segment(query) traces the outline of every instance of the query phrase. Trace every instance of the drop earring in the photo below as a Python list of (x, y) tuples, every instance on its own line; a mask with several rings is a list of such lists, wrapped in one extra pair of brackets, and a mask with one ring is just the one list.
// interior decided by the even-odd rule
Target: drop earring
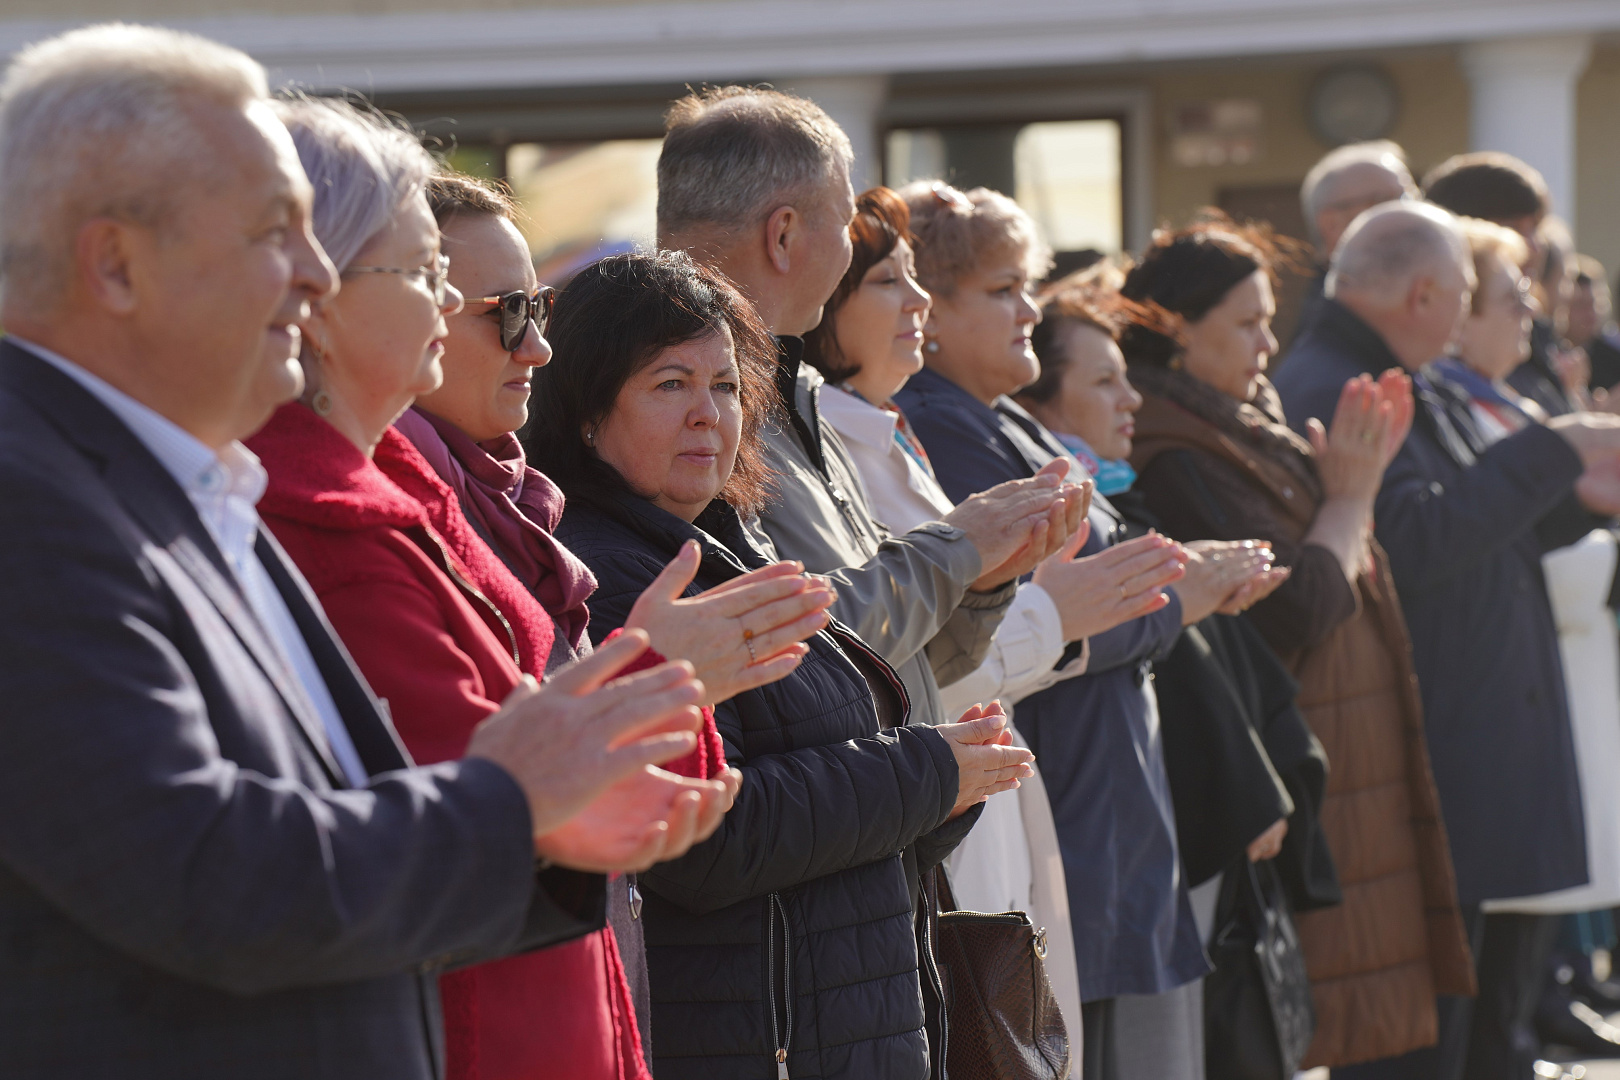
[[(329, 393), (323, 388), (317, 388), (307, 397), (307, 404), (316, 414), (322, 417), (329, 416), (333, 408), (333, 402)], [(324, 361), (324, 353), (317, 343), (313, 334), (304, 335), (304, 343), (308, 350), (312, 364), (305, 364), (307, 380), (310, 367), (318, 372)]]
[(924, 350), (931, 355), (938, 354), (940, 350), (939, 343), (935, 340), (930, 339), (925, 342), (924, 346)]

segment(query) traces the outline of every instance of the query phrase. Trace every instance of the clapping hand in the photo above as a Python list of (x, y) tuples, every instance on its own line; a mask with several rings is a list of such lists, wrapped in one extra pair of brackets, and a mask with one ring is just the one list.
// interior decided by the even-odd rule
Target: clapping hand
[(1291, 568), (1272, 564), (1264, 567), (1241, 585), (1217, 610), (1219, 614), (1230, 615), (1240, 614), (1267, 597), (1285, 582), (1291, 575)]
[(833, 587), (823, 579), (806, 577), (801, 563), (784, 561), (750, 572), (691, 598), (681, 598), (700, 566), (700, 551), (696, 541), (689, 541), (640, 596), (626, 620), (626, 627), (646, 629), (653, 648), (666, 658), (690, 661), (707, 690), (706, 704), (718, 703), (746, 690), (777, 681), (795, 669), (809, 650), (802, 642), (830, 623), (827, 610), (837, 597)]
[[(511, 775), (526, 795), (537, 854), (556, 846), (563, 862), (593, 848), (603, 855), (578, 869), (621, 869), (607, 864), (608, 853), (634, 851), (628, 870), (643, 862), (644, 848), (664, 833), (696, 828), (685, 819), (694, 812), (699, 822), (713, 817), (714, 803), (729, 802), (731, 785), (721, 781), (691, 781), (648, 767), (682, 756), (694, 749), (703, 720), (698, 705), (706, 693), (687, 662), (669, 662), (619, 679), (614, 678), (648, 648), (646, 632), (634, 629), (605, 644), (592, 655), (563, 668), (543, 686), (526, 676), (498, 710), (475, 730), (465, 757), (490, 760)], [(596, 807), (568, 832), (560, 832), (599, 798), (613, 805)], [(615, 786), (639, 775), (643, 778), (614, 793)], [(684, 794), (696, 794), (697, 807)], [(548, 845), (552, 833), (562, 838)]]
[(1067, 484), (1068, 461), (1060, 459), (1046, 465), (1033, 477), (1004, 483), (968, 497), (941, 520), (962, 529), (981, 555), (981, 575), (970, 587), (977, 591), (990, 591), (1031, 571), (1039, 562), (1060, 549), (1088, 513), (1092, 484)]
[(955, 818), (993, 794), (1019, 787), (1021, 779), (1032, 776), (1034, 756), (1028, 749), (1014, 745), (1007, 716), (998, 701), (987, 705), (976, 705), (964, 712), (957, 723), (939, 725), (933, 729), (947, 740), (959, 766), (959, 795), (949, 817)]
[(589, 872), (640, 872), (655, 864), (676, 858), (713, 833), (730, 807), (741, 784), (741, 772), (730, 767), (718, 779), (706, 781), (685, 777), (648, 765), (610, 787), (561, 827), (536, 839), (536, 852), (557, 864)]
[(1046, 590), (1060, 613), (1064, 641), (1079, 641), (1165, 607), (1170, 598), (1161, 590), (1183, 577), (1186, 555), (1179, 545), (1157, 533), (1126, 541), (1081, 559), (1074, 558), (1089, 534), (1089, 522), (1085, 522), (1061, 550), (1042, 562), (1036, 569), (1032, 581)]
[(1389, 371), (1376, 382), (1365, 374), (1346, 381), (1330, 428), (1326, 430), (1316, 417), (1307, 421), (1308, 435), (1314, 451), (1325, 497), (1353, 500), (1370, 506), (1379, 489), (1385, 470), (1410, 430), (1414, 410), (1410, 380), (1404, 373)]
[(1280, 584), (1280, 579), (1272, 583), (1273, 554), (1264, 542), (1255, 540), (1233, 541), (1199, 540), (1184, 544), (1188, 557), (1185, 578), (1175, 587), (1182, 604), (1182, 622), (1185, 627), (1219, 611), (1228, 612), (1242, 602), (1247, 590), (1251, 593), (1263, 588), (1266, 594)]

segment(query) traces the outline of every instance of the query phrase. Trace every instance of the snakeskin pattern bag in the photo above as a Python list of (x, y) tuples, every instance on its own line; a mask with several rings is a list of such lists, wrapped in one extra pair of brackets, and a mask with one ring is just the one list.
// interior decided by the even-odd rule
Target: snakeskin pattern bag
[(925, 882), (928, 916), (937, 928), (930, 936), (944, 1003), (943, 1069), (934, 1069), (939, 1080), (1067, 1080), (1071, 1073), (1071, 1048), (1067, 1028), (1045, 972), (1045, 930), (1034, 928), (1025, 912), (985, 913), (957, 910), (942, 868), (936, 868)]

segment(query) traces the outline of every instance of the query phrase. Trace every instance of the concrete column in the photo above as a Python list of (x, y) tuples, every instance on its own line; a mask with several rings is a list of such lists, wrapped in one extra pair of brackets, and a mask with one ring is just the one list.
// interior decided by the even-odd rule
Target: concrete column
[(1491, 40), (1464, 45), (1460, 62), (1471, 84), (1471, 145), (1474, 150), (1494, 150), (1513, 154), (1540, 170), (1549, 185), (1554, 211), (1575, 224), (1576, 126), (1576, 82), (1588, 63), (1592, 45), (1589, 34)]
[(880, 117), (888, 94), (888, 76), (880, 74), (806, 78), (782, 81), (779, 85), (786, 91), (813, 100), (841, 126), (849, 138), (855, 155), (851, 181), (856, 194), (882, 181), (884, 158)]

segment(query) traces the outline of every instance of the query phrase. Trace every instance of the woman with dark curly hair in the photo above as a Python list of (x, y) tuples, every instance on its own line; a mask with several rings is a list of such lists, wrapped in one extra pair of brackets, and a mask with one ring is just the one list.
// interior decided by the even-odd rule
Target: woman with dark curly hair
[[(968, 710), (960, 723), (907, 727), (909, 701), (894, 670), (844, 626), (830, 619), (796, 669), (779, 682), (741, 693), (715, 707), (726, 758), (744, 775), (737, 801), (714, 837), (642, 876), (656, 1071), (664, 1079), (780, 1076), (924, 1078), (929, 1048), (912, 917), (917, 874), (940, 862), (975, 819), (965, 813), (1030, 773), (1030, 752), (1011, 745), (1000, 708)], [(760, 435), (777, 401), (771, 376), (775, 347), (753, 309), (727, 281), (678, 252), (610, 257), (582, 271), (558, 297), (551, 338), (557, 358), (535, 374), (535, 415), (530, 443), (537, 464), (561, 486), (569, 501), (557, 536), (592, 569), (601, 585), (591, 604), (598, 633), (622, 624), (635, 598), (679, 550), (694, 544), (702, 557), (693, 591), (732, 582), (772, 556), (750, 521), (767, 497)]]
[[(1178, 231), (1161, 232), (1125, 279), (1122, 295), (1175, 316), (1172, 327), (1132, 324), (1120, 337), (1132, 384), (1143, 394), (1131, 456), (1148, 509), (1177, 539), (1264, 537), (1292, 577), (1247, 616), (1301, 682), (1299, 705), (1326, 750), (1331, 769), (1321, 815), (1343, 892), (1343, 905), (1297, 916), (1317, 1008), (1317, 1033), (1305, 1065), (1342, 1067), (1404, 1055), (1435, 1044), (1438, 1034), (1435, 994), (1472, 994), (1473, 975), (1446, 838), (1422, 732), (1422, 715), (1406, 632), (1382, 550), (1371, 536), (1373, 498), (1412, 421), (1411, 387), (1403, 375), (1349, 381), (1329, 432), (1313, 421), (1309, 442), (1289, 429), (1265, 369), (1274, 351), (1272, 273), (1280, 255), (1265, 231), (1213, 216)], [(1367, 1075), (1406, 1075), (1372, 1064)]]

